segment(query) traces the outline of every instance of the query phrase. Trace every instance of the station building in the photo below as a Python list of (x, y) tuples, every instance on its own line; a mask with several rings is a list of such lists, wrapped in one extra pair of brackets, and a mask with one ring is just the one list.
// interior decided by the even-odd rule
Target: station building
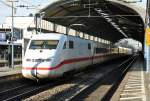
[[(14, 17), (14, 38), (13, 36), (14, 42), (13, 41), (14, 47), (14, 53), (15, 63), (20, 63), (22, 59), (22, 47), (24, 32), (26, 28), (27, 30), (27, 26), (28, 26), (33, 22), (34, 18), (35, 17)], [(0, 64), (0, 66), (7, 66), (8, 62), (9, 53), (10, 55), (11, 53), (11, 26), (12, 26), (11, 22), (11, 20), (12, 22), (11, 17), (7, 17), (4, 23), (0, 25), (0, 61), (1, 59)]]

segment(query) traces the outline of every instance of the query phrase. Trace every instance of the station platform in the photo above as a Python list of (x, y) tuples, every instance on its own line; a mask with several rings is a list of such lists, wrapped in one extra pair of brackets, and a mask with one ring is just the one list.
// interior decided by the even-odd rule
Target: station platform
[(145, 85), (150, 84), (150, 82), (146, 82), (146, 79), (148, 79), (146, 75), (148, 73), (145, 70), (144, 66), (143, 59), (139, 57), (133, 64), (132, 66), (121, 82), (118, 88), (112, 98), (111, 101), (150, 101), (150, 100), (147, 100), (148, 96), (148, 95), (147, 91), (150, 90), (150, 89)]
[(12, 75), (21, 74), (21, 65), (15, 65), (14, 70), (13, 68), (5, 67), (0, 67), (0, 78), (3, 77)]

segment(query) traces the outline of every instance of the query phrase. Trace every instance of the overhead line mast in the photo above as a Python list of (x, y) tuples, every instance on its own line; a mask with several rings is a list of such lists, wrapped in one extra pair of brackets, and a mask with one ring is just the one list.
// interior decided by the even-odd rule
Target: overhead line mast
[(11, 33), (11, 46), (12, 44), (11, 53), (11, 67), (14, 68), (14, 42), (13, 44), (14, 38), (14, 8), (13, 10), (14, 6), (14, 2), (18, 2), (18, 0), (10, 0), (7, 2), (11, 2), (12, 4), (12, 20)]

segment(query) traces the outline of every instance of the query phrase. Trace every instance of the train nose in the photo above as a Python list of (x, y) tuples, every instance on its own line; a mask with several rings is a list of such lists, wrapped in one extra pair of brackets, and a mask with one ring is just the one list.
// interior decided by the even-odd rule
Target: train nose
[(24, 60), (23, 65), (24, 68), (22, 70), (23, 76), (30, 79), (30, 78), (33, 79), (42, 79), (47, 77), (49, 73), (48, 67), (49, 68), (52, 62), (51, 63), (52, 59), (53, 58), (42, 59), (44, 58), (32, 59), (28, 58)]
[(39, 79), (38, 76), (38, 74), (37, 67), (33, 68), (35, 69), (32, 69), (30, 73), (31, 73), (32, 78)]
[(22, 69), (22, 73), (25, 78), (33, 79), (34, 80), (39, 79), (43, 79), (48, 77), (49, 71), (44, 69), (40, 67), (34, 67), (32, 68), (26, 68)]
[(27, 67), (23, 67), (22, 72), (23, 77), (30, 79), (34, 79), (33, 80), (37, 79), (37, 73), (35, 69), (33, 68)]
[(49, 71), (49, 70), (45, 68), (37, 67), (34, 71), (32, 75), (37, 78), (39, 79), (43, 79), (48, 77)]

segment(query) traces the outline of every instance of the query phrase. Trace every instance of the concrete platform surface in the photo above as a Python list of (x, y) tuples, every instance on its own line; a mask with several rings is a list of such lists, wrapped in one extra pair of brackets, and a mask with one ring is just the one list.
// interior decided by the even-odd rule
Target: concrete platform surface
[(133, 64), (129, 71), (128, 72), (125, 76), (121, 83), (120, 84), (120, 85), (113, 96), (111, 100), (112, 101), (150, 101), (150, 100), (147, 100), (147, 95), (146, 91), (147, 93), (146, 89), (147, 89), (145, 85), (146, 85), (145, 81), (146, 77), (145, 75), (146, 71), (145, 72), (144, 66), (143, 59), (139, 57)]
[(15, 65), (14, 69), (7, 67), (0, 67), (0, 77), (2, 77), (16, 74), (21, 74), (21, 71), (22, 65)]

